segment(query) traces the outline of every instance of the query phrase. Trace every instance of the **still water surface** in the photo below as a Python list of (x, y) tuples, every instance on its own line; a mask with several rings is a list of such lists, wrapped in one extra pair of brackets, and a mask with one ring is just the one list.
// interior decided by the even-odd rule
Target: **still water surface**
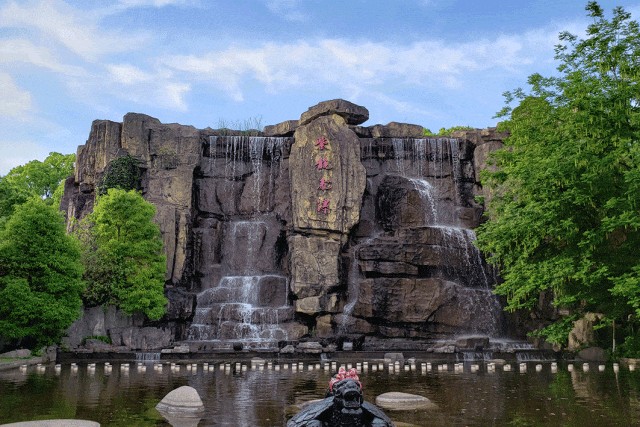
[[(53, 418), (73, 418), (93, 420), (105, 426), (170, 426), (153, 407), (170, 391), (182, 385), (189, 385), (197, 389), (205, 404), (206, 412), (198, 426), (216, 426), (253, 427), (282, 426), (297, 410), (295, 404), (323, 397), (331, 374), (329, 370), (316, 369), (293, 372), (291, 368), (278, 370), (258, 369), (221, 370), (217, 365), (211, 372), (199, 364), (196, 372), (183, 367), (177, 372), (165, 364), (161, 372), (147, 364), (145, 373), (132, 364), (129, 373), (121, 372), (119, 363), (114, 363), (112, 373), (105, 372), (103, 364), (98, 364), (94, 372), (81, 363), (75, 371), (67, 364), (57, 373), (52, 364), (43, 372), (31, 366), (25, 374), (18, 369), (0, 372), (0, 423)], [(469, 364), (465, 364), (463, 373), (455, 373), (451, 363), (448, 371), (422, 371), (419, 365), (414, 371), (368, 371), (361, 374), (366, 400), (373, 402), (376, 395), (390, 391), (401, 391), (425, 396), (437, 404), (439, 409), (405, 412), (387, 412), (395, 422), (418, 426), (626, 426), (640, 425), (640, 372), (630, 372), (624, 369), (616, 373), (609, 364), (602, 373), (594, 363), (589, 372), (584, 372), (579, 364), (572, 373), (561, 363), (557, 373), (552, 373), (549, 363), (543, 364), (542, 371), (536, 372), (534, 363), (529, 363), (527, 373), (521, 373), (515, 363), (510, 373), (499, 369), (490, 373), (480, 364), (480, 371), (471, 373)]]

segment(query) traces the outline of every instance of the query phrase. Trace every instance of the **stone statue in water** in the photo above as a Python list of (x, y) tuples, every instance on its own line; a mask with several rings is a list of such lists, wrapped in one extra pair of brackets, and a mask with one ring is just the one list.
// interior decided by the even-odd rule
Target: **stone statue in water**
[(394, 427), (393, 423), (380, 408), (363, 400), (362, 386), (355, 369), (347, 371), (341, 367), (339, 371), (329, 382), (329, 389), (327, 397), (321, 401), (310, 405), (297, 414), (287, 423), (287, 427), (340, 427), (344, 426), (365, 427)]

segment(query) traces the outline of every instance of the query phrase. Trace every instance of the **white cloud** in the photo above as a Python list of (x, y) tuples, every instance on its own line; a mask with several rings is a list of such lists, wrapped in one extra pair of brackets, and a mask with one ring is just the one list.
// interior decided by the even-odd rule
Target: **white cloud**
[(107, 65), (107, 69), (113, 78), (115, 82), (128, 85), (143, 83), (149, 82), (153, 77), (152, 75), (143, 71), (137, 67), (127, 64), (113, 64)]
[(80, 76), (85, 74), (82, 68), (78, 66), (68, 65), (63, 63), (47, 48), (43, 46), (38, 46), (26, 39), (0, 39), (0, 64), (21, 63), (27, 64), (72, 76)]
[(391, 107), (396, 111), (400, 113), (416, 113), (426, 117), (435, 117), (438, 115), (433, 112), (425, 109), (412, 103), (404, 101), (400, 101), (382, 93), (369, 93), (370, 97), (378, 101), (384, 105), (387, 105)]
[(186, 111), (188, 107), (185, 98), (191, 88), (190, 84), (177, 81), (172, 78), (172, 73), (167, 70), (161, 70), (153, 72), (148, 72), (130, 64), (107, 64), (109, 89), (112, 94), (120, 98), (147, 105), (159, 105), (176, 111)]
[(43, 44), (49, 44), (52, 40), (87, 61), (94, 61), (104, 55), (136, 49), (148, 38), (144, 35), (138, 34), (118, 34), (114, 32), (100, 29), (95, 17), (90, 13), (84, 13), (59, 0), (41, 0), (43, 1), (23, 3), (10, 2), (0, 9), (0, 27), (23, 29), (29, 31), (35, 30), (40, 36)]
[(184, 5), (189, 4), (194, 2), (190, 0), (120, 0), (118, 4), (126, 8), (139, 7), (147, 7), (147, 6), (160, 8), (163, 7), (175, 5)]
[(307, 16), (299, 9), (301, 4), (300, 0), (267, 0), (266, 4), (268, 9), (274, 14), (279, 16), (283, 18), (288, 21), (297, 22), (302, 22), (307, 20)]
[(176, 55), (164, 57), (160, 63), (188, 80), (193, 79), (210, 82), (226, 93), (233, 99), (239, 101), (243, 99), (243, 89), (252, 80), (262, 83), (269, 92), (324, 83), (344, 88), (355, 85), (362, 89), (373, 88), (391, 83), (434, 88), (461, 88), (470, 83), (466, 80), (469, 73), (493, 69), (514, 73), (540, 60), (540, 56), (552, 55), (554, 40), (543, 30), (519, 35), (499, 35), (494, 38), (464, 43), (449, 43), (439, 40), (429, 40), (405, 44), (337, 39), (324, 39), (313, 42), (303, 41), (284, 43), (266, 43), (259, 47), (235, 46), (202, 54)]
[(6, 73), (0, 73), (0, 92), (2, 95), (0, 98), (0, 117), (10, 117), (20, 119), (25, 117), (30, 111), (32, 107), (32, 101), (31, 94), (17, 86), (11, 76)]

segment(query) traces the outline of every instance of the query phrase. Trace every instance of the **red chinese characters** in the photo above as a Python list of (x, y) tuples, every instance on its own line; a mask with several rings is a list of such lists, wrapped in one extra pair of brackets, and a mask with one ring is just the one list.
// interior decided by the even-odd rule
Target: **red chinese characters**
[(316, 166), (317, 170), (327, 170), (331, 169), (329, 166), (329, 162), (327, 158), (323, 157), (320, 157), (316, 162)]
[(317, 212), (322, 213), (326, 215), (330, 212), (330, 200), (328, 199), (323, 199), (325, 198), (318, 200), (317, 208)]
[(323, 177), (320, 180), (319, 186), (318, 189), (325, 191), (330, 190), (332, 186), (331, 181), (328, 180)]
[(314, 145), (318, 147), (320, 151), (323, 151), (327, 147), (329, 143), (326, 139), (325, 137), (321, 137), (319, 138), (318, 138), (314, 144)]

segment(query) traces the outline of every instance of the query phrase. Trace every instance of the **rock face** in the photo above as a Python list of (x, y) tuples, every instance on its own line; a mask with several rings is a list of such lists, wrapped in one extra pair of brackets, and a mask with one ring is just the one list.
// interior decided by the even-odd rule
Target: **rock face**
[[(86, 309), (80, 319), (75, 322), (67, 332), (67, 336), (63, 340), (63, 344), (70, 349), (75, 349), (84, 345), (89, 348), (102, 351), (133, 350), (145, 351), (158, 350), (171, 345), (174, 340), (172, 331), (167, 327), (145, 327), (143, 317), (139, 315), (129, 316), (112, 307), (95, 307)], [(91, 337), (108, 337), (112, 343), (108, 344), (95, 340), (90, 340)]]
[(594, 344), (595, 340), (594, 326), (605, 317), (600, 313), (586, 313), (583, 317), (574, 322), (571, 332), (569, 333), (567, 350), (572, 351), (577, 351), (583, 348)]
[[(296, 310), (301, 313), (312, 314), (338, 311), (336, 290), (340, 285), (339, 264), (341, 244), (345, 242), (352, 227), (359, 221), (361, 200), (364, 192), (366, 179), (365, 170), (360, 161), (359, 138), (346, 125), (347, 121), (359, 121), (346, 112), (347, 108), (340, 109), (341, 105), (335, 105), (331, 111), (341, 110), (343, 115), (319, 115), (314, 119), (296, 130), (290, 156), (290, 170), (293, 232), (288, 239), (291, 252), (291, 290), (296, 300)], [(313, 107), (310, 111), (319, 110)]]
[(346, 127), (341, 116), (334, 115), (320, 117), (296, 130), (290, 156), (290, 171), (293, 218), (293, 226), (296, 231), (321, 230), (344, 235), (358, 222), (360, 214), (360, 205), (364, 191), (366, 179), (365, 170), (360, 161), (359, 139), (355, 133)]
[(306, 112), (302, 113), (299, 121), (299, 125), (305, 125), (318, 117), (332, 115), (338, 115), (344, 118), (347, 124), (352, 125), (358, 125), (367, 121), (369, 117), (369, 113), (366, 108), (341, 99), (335, 99), (328, 101), (323, 101), (316, 105), (309, 108)]
[[(265, 128), (265, 133), (251, 136), (228, 130), (196, 129), (190, 126), (164, 123), (143, 114), (128, 113), (122, 122), (94, 121), (87, 143), (79, 148), (75, 176), (67, 180), (62, 206), (68, 218), (82, 218), (93, 209), (95, 191), (111, 160), (129, 154), (140, 161), (142, 195), (156, 206), (167, 259), (166, 293), (169, 300), (168, 315), (157, 325), (140, 318), (113, 320), (113, 327), (105, 327), (111, 314), (88, 314), (94, 321), (80, 320), (70, 331), (69, 343), (73, 348), (85, 337), (105, 334), (120, 345), (138, 348), (163, 347), (186, 339), (197, 348), (229, 347), (241, 340), (247, 346), (275, 346), (279, 342), (300, 340), (312, 334), (324, 339), (362, 342), (362, 337), (442, 338), (456, 333), (499, 335), (502, 329), (499, 303), (490, 292), (496, 278), (473, 245), (474, 229), (479, 223), (484, 207), (474, 200), (483, 191), (478, 182), (478, 169), (487, 167), (487, 155), (501, 146), (501, 136), (492, 130), (461, 132), (457, 138), (423, 138), (421, 126), (393, 122), (386, 125), (360, 126), (369, 117), (366, 108), (341, 100), (321, 102), (295, 119)], [(153, 337), (153, 345), (142, 341), (142, 336)]]

